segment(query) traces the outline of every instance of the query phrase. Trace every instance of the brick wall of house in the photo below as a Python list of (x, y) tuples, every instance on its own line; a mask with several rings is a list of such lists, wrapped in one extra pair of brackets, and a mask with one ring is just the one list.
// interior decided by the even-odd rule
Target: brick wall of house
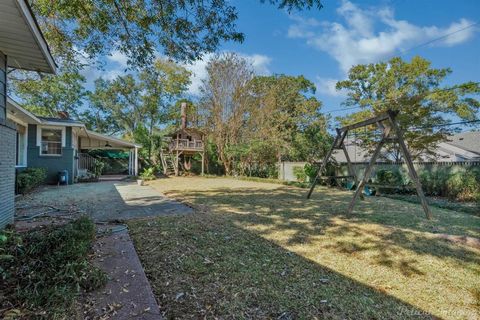
[(3, 229), (8, 223), (13, 223), (14, 209), (15, 172), (15, 161), (16, 135), (15, 125), (6, 119), (6, 58), (2, 52), (0, 52), (0, 229)]

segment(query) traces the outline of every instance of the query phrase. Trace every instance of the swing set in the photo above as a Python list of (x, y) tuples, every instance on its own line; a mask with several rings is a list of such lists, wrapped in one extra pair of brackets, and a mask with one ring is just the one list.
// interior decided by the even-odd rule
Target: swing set
[[(414, 185), (427, 219), (431, 219), (432, 215), (425, 196), (411, 157), (410, 153), (405, 143), (402, 132), (396, 120), (399, 111), (388, 110), (388, 111), (375, 117), (336, 129), (337, 134), (331, 147), (323, 160), (311, 185), (307, 197), (309, 200), (318, 181), (325, 179), (354, 179), (355, 192), (348, 208), (348, 213), (351, 214), (357, 198), (363, 199), (362, 191), (367, 184), (374, 166), (382, 148), (387, 143), (398, 143), (401, 152), (407, 166), (410, 177)], [(354, 169), (352, 164), (344, 142), (349, 132), (363, 127), (365, 128), (371, 125), (376, 125), (381, 133), (381, 137), (375, 149), (360, 181)], [(335, 150), (343, 150), (347, 162), (348, 176), (324, 176), (323, 174), (332, 155)], [(392, 186), (382, 186), (386, 188)]]

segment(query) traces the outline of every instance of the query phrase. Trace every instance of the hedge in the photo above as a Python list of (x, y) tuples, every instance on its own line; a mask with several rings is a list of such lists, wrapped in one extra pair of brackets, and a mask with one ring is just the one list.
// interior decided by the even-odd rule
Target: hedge
[(40, 185), (44, 183), (47, 176), (47, 172), (45, 168), (28, 168), (23, 171), (17, 174), (17, 188), (18, 192), (23, 194), (28, 192), (32, 190)]

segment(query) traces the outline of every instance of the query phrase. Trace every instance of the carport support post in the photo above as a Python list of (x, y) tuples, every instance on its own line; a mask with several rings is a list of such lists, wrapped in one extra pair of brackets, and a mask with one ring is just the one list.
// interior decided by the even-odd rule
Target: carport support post
[(138, 174), (138, 149), (139, 148), (135, 147), (134, 152), (134, 175), (137, 176)]
[(128, 162), (128, 175), (130, 175), (131, 177), (132, 173), (131, 158), (131, 151), (132, 150), (128, 149), (128, 155), (129, 153)]

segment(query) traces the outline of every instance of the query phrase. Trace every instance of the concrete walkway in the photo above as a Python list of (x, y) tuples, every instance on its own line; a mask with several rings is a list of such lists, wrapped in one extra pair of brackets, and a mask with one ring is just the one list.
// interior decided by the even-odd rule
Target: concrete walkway
[[(168, 198), (149, 186), (138, 186), (135, 182), (119, 181), (105, 181), (96, 183), (85, 183), (66, 186), (46, 186), (34, 193), (19, 200), (17, 206), (17, 216), (31, 216), (46, 211), (50, 217), (43, 214), (32, 220), (28, 219), (16, 222), (16, 228), (20, 230), (50, 224), (61, 224), (71, 220), (82, 214), (86, 214), (97, 222), (109, 221), (113, 223), (125, 220), (163, 215), (191, 214), (193, 209), (183, 204)], [(109, 274), (110, 279), (105, 288), (87, 295), (85, 305), (90, 306), (84, 310), (84, 318), (95, 319), (162, 319), (161, 315), (154, 295), (131, 240), (126, 230), (98, 238), (94, 248), (95, 253), (94, 263)], [(107, 225), (99, 224), (99, 230), (114, 226), (114, 224)]]
[(119, 320), (130, 319), (143, 319), (147, 320), (162, 319), (155, 297), (150, 286), (131, 240), (127, 231), (124, 231), (99, 238), (94, 248), (95, 256), (93, 263), (108, 273), (110, 280), (104, 288), (88, 294), (85, 298), (86, 304), (90, 306), (89, 310), (84, 313), (84, 318), (97, 319), (115, 319)]
[(106, 181), (94, 183), (83, 183), (66, 186), (47, 186), (19, 201), (16, 205), (22, 207), (45, 205), (50, 205), (59, 208), (67, 208), (72, 211), (78, 210), (84, 212), (88, 215), (95, 221), (125, 220), (159, 215), (188, 214), (192, 213), (193, 209), (183, 204), (168, 198), (152, 188), (148, 186), (138, 186), (136, 182), (118, 181)]

